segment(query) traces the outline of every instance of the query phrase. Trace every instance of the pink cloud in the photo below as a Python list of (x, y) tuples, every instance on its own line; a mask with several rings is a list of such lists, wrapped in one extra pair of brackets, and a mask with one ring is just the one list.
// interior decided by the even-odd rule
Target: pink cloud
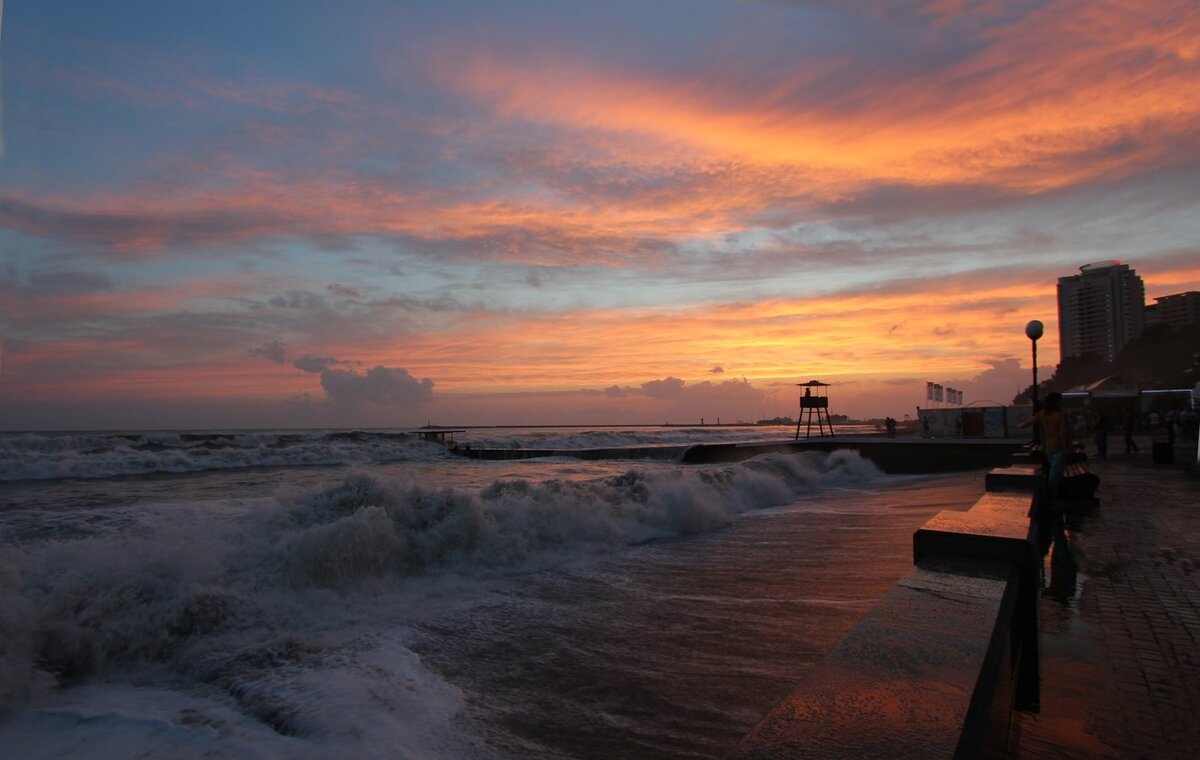
[[(755, 74), (730, 65), (689, 78), (596, 67), (564, 52), (533, 51), (522, 57), (456, 49), (439, 71), (449, 85), (491, 107), (500, 121), (521, 120), (622, 137), (622, 154), (649, 161), (690, 152), (696, 160), (808, 168), (807, 186), (831, 199), (869, 183), (946, 184), (981, 183), (1017, 193), (1037, 192), (1166, 166), (1181, 159), (1181, 148), (1196, 158), (1195, 132), (1200, 123), (1200, 84), (1193, 71), (1200, 21), (1180, 17), (1174, 4), (1080, 3), (1050, 4), (996, 20), (981, 32), (987, 42), (972, 54), (899, 82), (885, 72), (859, 78), (842, 94), (815, 98), (809, 91), (846, 64), (838, 60), (812, 61), (768, 87), (744, 87)], [(936, 17), (959, 12), (950, 5), (928, 3), (920, 12)]]
[(145, 283), (132, 288), (115, 283), (100, 292), (43, 293), (17, 287), (15, 283), (0, 281), (0, 292), (6, 300), (6, 318), (11, 327), (32, 330), (43, 330), (51, 326), (81, 322), (100, 318), (109, 319), (126, 316), (137, 316), (178, 309), (182, 306), (209, 299), (236, 299), (274, 290), (286, 279), (272, 274), (252, 281), (243, 276), (229, 274), (215, 277)]

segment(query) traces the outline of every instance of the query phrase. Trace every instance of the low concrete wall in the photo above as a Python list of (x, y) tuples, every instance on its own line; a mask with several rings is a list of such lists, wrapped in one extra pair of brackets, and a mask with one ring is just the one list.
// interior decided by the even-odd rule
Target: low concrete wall
[(994, 471), (988, 475), (988, 491), (968, 512), (942, 511), (914, 534), (914, 569), (870, 611), (864, 620), (807, 675), (800, 686), (758, 724), (730, 755), (735, 758), (949, 758), (1004, 757), (1013, 709), (1036, 711), (1038, 702), (1037, 601), (1039, 552), (1031, 517), (1040, 480), (1033, 467), (1012, 467)]
[(713, 444), (699, 444), (688, 446), (632, 447), (563, 450), (547, 449), (473, 449), (462, 446), (453, 450), (460, 454), (473, 459), (506, 460), (552, 457), (570, 457), (584, 459), (676, 459), (686, 464), (732, 463), (767, 453), (830, 452), (843, 449), (856, 451), (888, 473), (897, 474), (925, 473), (985, 468), (1006, 464), (1028, 442), (1023, 439), (983, 440), (902, 438), (898, 439), (844, 436), (796, 441)]
[(460, 446), (450, 449), (455, 453), (471, 459), (508, 461), (539, 458), (566, 457), (587, 460), (625, 459), (640, 460), (679, 460), (689, 448), (685, 445), (668, 445), (666, 446), (641, 446), (581, 449), (519, 449), (473, 448), (469, 446)]
[(1014, 439), (994, 440), (935, 440), (912, 438), (894, 439), (847, 436), (776, 443), (720, 444), (698, 444), (688, 449), (682, 457), (683, 463), (710, 463), (738, 461), (772, 451), (790, 453), (807, 451), (830, 452), (838, 450), (853, 450), (873, 462), (885, 472), (892, 474), (930, 473), (993, 467), (1008, 463), (1027, 441)]

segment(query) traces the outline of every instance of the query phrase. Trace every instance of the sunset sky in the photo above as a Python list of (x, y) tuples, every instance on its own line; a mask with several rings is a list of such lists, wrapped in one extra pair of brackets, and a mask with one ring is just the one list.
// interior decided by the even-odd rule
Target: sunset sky
[(1048, 333), (1038, 346), (1044, 378), (1058, 360), (1055, 280), (1094, 260), (1123, 259), (1146, 280), (1147, 299), (1200, 288), (1200, 6), (1194, 0), (1107, 2), (637, 0), (633, 2), (442, 0), (435, 2), (8, 1), (0, 30), (0, 429), (394, 426), (421, 424), (728, 422), (796, 413), (797, 381), (831, 381), (831, 411), (863, 417), (914, 414), (928, 380), (963, 389), (967, 400), (1008, 402), (1030, 378), (1027, 320), (1043, 319)]

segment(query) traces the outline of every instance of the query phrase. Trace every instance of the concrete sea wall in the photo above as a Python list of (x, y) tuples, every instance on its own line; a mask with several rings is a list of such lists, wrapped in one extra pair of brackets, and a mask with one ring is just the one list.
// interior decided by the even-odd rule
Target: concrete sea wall
[(930, 473), (984, 468), (1008, 464), (1026, 443), (1028, 439), (996, 439), (990, 440), (950, 439), (888, 438), (844, 436), (772, 443), (728, 444), (696, 444), (683, 453), (682, 462), (695, 464), (738, 461), (772, 451), (792, 453), (807, 451), (831, 452), (837, 450), (853, 450), (872, 461), (884, 471), (893, 474)]
[(1034, 516), (1040, 479), (1034, 467), (1024, 465), (995, 470), (987, 475), (987, 492), (968, 512), (942, 511), (914, 533), (914, 567), (831, 653), (824, 658), (785, 701), (772, 710), (730, 755), (734, 758), (1001, 758), (1009, 751), (1013, 710), (1038, 711), (1038, 642), (1037, 611), (1040, 561)]
[(994, 439), (990, 440), (893, 438), (843, 436), (837, 437), (745, 443), (699, 444), (687, 446), (631, 447), (561, 450), (549, 449), (475, 449), (464, 447), (456, 449), (457, 453), (473, 459), (510, 460), (560, 456), (584, 459), (656, 459), (676, 460), (686, 464), (708, 464), (740, 461), (769, 452), (794, 453), (807, 451), (828, 452), (842, 449), (855, 450), (886, 472), (894, 474), (926, 473), (985, 468), (1008, 463), (1022, 448), (1027, 439)]

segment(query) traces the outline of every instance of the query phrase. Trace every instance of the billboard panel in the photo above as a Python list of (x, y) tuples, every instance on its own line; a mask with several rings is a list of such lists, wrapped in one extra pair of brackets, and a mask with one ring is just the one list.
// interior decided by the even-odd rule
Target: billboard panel
[(983, 434), (984, 438), (1002, 438), (1006, 437), (1005, 421), (1005, 407), (985, 407), (983, 410), (983, 421), (984, 425)]
[(919, 428), (921, 437), (952, 437), (961, 436), (962, 430), (961, 409), (918, 409)]

